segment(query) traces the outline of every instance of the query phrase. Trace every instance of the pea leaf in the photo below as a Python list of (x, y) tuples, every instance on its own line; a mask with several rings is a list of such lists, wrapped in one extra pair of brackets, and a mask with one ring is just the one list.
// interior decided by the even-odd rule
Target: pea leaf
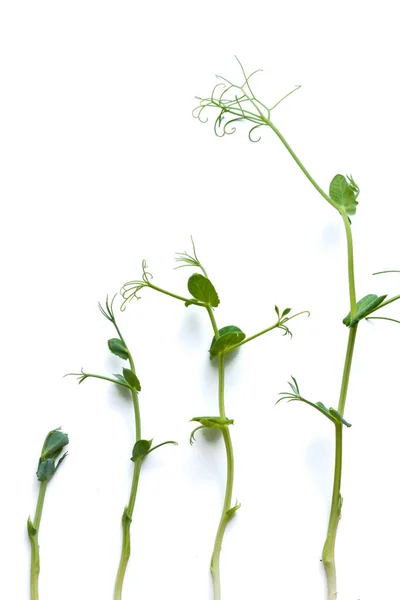
[(191, 419), (191, 421), (199, 422), (202, 426), (211, 428), (215, 427), (220, 428), (234, 423), (234, 420), (221, 417), (217, 416), (216, 417), (208, 416), (203, 417), (196, 417)]
[(122, 518), (122, 523), (129, 526), (131, 524), (132, 520), (130, 516), (129, 517), (128, 507), (125, 507), (124, 510)]
[(56, 471), (56, 467), (54, 459), (49, 458), (41, 461), (39, 463), (38, 469), (36, 474), (39, 481), (43, 482), (44, 481), (49, 481)]
[(226, 521), (227, 521), (231, 520), (237, 511), (238, 510), (241, 508), (241, 504), (239, 504), (237, 503), (236, 505), (226, 511), (225, 516)]
[(359, 193), (359, 188), (351, 177), (346, 177), (340, 174), (337, 174), (330, 183), (329, 194), (332, 200), (339, 206), (345, 208), (347, 215), (355, 215), (358, 202), (356, 200)]
[(32, 520), (31, 522), (30, 516), (27, 521), (27, 529), (29, 538), (32, 539), (36, 535), (37, 531), (37, 530), (33, 525)]
[(213, 307), (217, 307), (220, 303), (218, 295), (211, 281), (202, 275), (197, 273), (195, 273), (189, 278), (188, 283), (188, 289), (192, 296), (198, 300)]
[(41, 456), (41, 460), (45, 460), (47, 458), (56, 458), (61, 452), (64, 446), (68, 445), (69, 441), (68, 435), (59, 429), (56, 429), (49, 432), (47, 436), (43, 445)]
[(141, 391), (141, 386), (139, 381), (136, 375), (132, 370), (127, 368), (123, 368), (123, 375), (129, 386), (137, 391)]
[(109, 340), (108, 341), (108, 347), (111, 352), (116, 355), (125, 360), (129, 359), (129, 354), (128, 350), (121, 340), (118, 338), (113, 338)]
[(127, 387), (129, 387), (129, 385), (124, 376), (120, 374), (115, 374), (114, 372), (113, 376), (117, 379), (119, 383)]
[(152, 440), (139, 440), (134, 445), (131, 459), (134, 463), (139, 457), (144, 458), (148, 453), (150, 449), (152, 444)]
[(211, 359), (218, 355), (229, 351), (229, 349), (244, 340), (246, 336), (242, 330), (235, 326), (232, 325), (221, 328), (219, 331), (219, 337), (217, 340), (214, 335), (209, 351)]
[(357, 312), (355, 317), (350, 321), (350, 312), (343, 320), (344, 324), (349, 327), (354, 327), (360, 320), (364, 318), (380, 305), (385, 299), (388, 295), (378, 296), (374, 294), (369, 294), (364, 297), (356, 303), (357, 308)]
[(334, 418), (337, 423), (340, 422), (344, 424), (345, 426), (350, 427), (351, 427), (351, 424), (346, 421), (340, 412), (333, 408), (330, 408), (329, 411), (330, 413)]

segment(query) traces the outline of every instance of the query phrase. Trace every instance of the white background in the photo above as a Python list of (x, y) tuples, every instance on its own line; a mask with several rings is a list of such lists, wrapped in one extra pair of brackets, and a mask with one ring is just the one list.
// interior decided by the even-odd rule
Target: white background
[[(400, 293), (400, 275), (371, 276), (374, 271), (399, 268), (399, 138), (398, 21), (395, 2), (312, 2), (110, 2), (68, 1), (3, 2), (0, 17), (1, 73), (2, 298), (1, 547), (0, 598), (23, 600), (29, 597), (29, 546), (25, 529), (26, 517), (34, 512), (38, 488), (34, 470), (47, 431), (60, 425), (70, 434), (69, 456), (48, 488), (41, 530), (40, 600), (110, 599), (120, 551), (120, 516), (128, 498), (132, 468), (133, 419), (130, 401), (105, 382), (90, 380), (78, 387), (74, 379), (61, 377), (69, 371), (118, 372), (122, 361), (108, 353), (106, 341), (115, 334), (95, 306), (129, 279), (141, 277), (141, 259), (146, 258), (157, 283), (184, 296), (190, 270), (173, 271), (175, 251), (190, 250), (190, 234), (222, 301), (216, 313), (218, 325), (236, 324), (249, 335), (275, 322), (274, 305), (310, 310), (313, 316), (292, 321), (293, 340), (274, 332), (244, 347), (227, 368), (227, 414), (236, 421), (232, 430), (236, 462), (235, 496), (243, 505), (228, 528), (222, 552), (221, 571), (224, 599), (321, 600), (326, 592), (320, 557), (326, 530), (332, 482), (333, 426), (305, 404), (273, 405), (293, 373), (305, 397), (336, 407), (347, 336), (341, 321), (348, 311), (345, 241), (341, 218), (313, 189), (272, 132), (264, 130), (259, 145), (248, 142), (246, 125), (222, 141), (191, 116), (195, 95), (209, 95), (217, 72), (241, 81), (235, 53), (249, 70), (264, 68), (253, 83), (263, 101), (271, 105), (298, 83), (304, 86), (276, 110), (273, 119), (325, 191), (335, 173), (351, 173), (361, 188), (359, 209), (353, 221), (358, 299), (368, 293)], [(207, 352), (212, 334), (206, 313), (144, 289), (141, 302), (132, 302), (118, 320), (132, 351), (143, 390), (140, 396), (144, 437), (180, 442), (156, 451), (145, 461), (132, 526), (132, 554), (127, 573), (124, 598), (211, 600), (209, 560), (222, 505), (225, 480), (224, 453), (220, 438), (199, 433), (195, 446), (188, 445), (192, 416), (217, 413), (216, 374)], [(340, 600), (396, 599), (398, 595), (400, 392), (397, 384), (400, 330), (396, 324), (376, 321), (360, 325), (345, 416), (354, 426), (345, 432), (342, 519), (336, 544)], [(392, 304), (384, 313), (399, 319), (400, 307)]]

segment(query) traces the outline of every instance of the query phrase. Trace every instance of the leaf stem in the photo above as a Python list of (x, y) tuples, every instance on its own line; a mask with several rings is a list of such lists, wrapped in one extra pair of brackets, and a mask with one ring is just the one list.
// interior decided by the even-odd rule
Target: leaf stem
[(265, 329), (258, 333), (253, 335), (234, 345), (229, 347), (226, 351), (225, 354), (227, 354), (233, 350), (237, 349), (238, 347), (242, 346), (248, 342), (249, 342), (264, 334), (273, 330), (279, 327), (280, 323), (280, 320), (273, 325)]
[(324, 199), (336, 209), (338, 210), (338, 208), (334, 201), (323, 190), (314, 179), (295, 153), (279, 130), (276, 127), (269, 119), (264, 118), (266, 123), (274, 132), (286, 148), (296, 163), (307, 178), (313, 186), (320, 194)]
[(38, 585), (38, 580), (40, 569), (40, 561), (38, 537), (44, 502), (46, 491), (48, 481), (43, 481), (40, 485), (38, 498), (33, 525), (34, 531), (29, 531), (29, 525), (28, 530), (31, 546), (31, 557), (30, 580), (30, 596), (31, 600), (39, 600)]

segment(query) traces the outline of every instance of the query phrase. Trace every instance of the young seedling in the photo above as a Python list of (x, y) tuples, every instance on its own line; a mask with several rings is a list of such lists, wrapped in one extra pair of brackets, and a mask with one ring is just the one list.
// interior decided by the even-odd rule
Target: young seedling
[(213, 336), (209, 350), (210, 360), (217, 359), (218, 363), (218, 414), (214, 416), (205, 416), (195, 417), (191, 420), (199, 424), (192, 432), (190, 436), (190, 444), (194, 442), (196, 432), (202, 429), (211, 428), (220, 430), (224, 441), (227, 465), (227, 472), (224, 503), (215, 539), (211, 560), (211, 571), (213, 583), (213, 594), (214, 600), (221, 600), (220, 565), (220, 556), (223, 538), (228, 523), (240, 507), (238, 503), (232, 504), (232, 500), (234, 477), (234, 455), (229, 427), (234, 423), (233, 419), (227, 418), (225, 406), (225, 357), (231, 352), (260, 336), (275, 329), (280, 329), (284, 331), (284, 335), (292, 335), (287, 325), (290, 320), (300, 315), (308, 313), (305, 311), (289, 316), (291, 309), (287, 308), (281, 312), (275, 305), (276, 319), (272, 325), (249, 337), (237, 326), (231, 325), (219, 329), (214, 315), (214, 309), (218, 307), (220, 303), (219, 297), (203, 266), (197, 256), (194, 244), (192, 239), (193, 249), (192, 256), (186, 252), (178, 253), (176, 260), (181, 263), (179, 267), (192, 267), (201, 271), (190, 276), (187, 285), (190, 297), (181, 296), (161, 288), (152, 283), (152, 276), (147, 269), (147, 264), (143, 260), (142, 267), (142, 279), (126, 282), (121, 291), (123, 298), (122, 310), (133, 297), (139, 299), (138, 293), (144, 288), (149, 288), (183, 302), (186, 307), (199, 307), (206, 310), (212, 326)]
[(327, 535), (322, 554), (322, 558), (326, 574), (329, 600), (335, 600), (337, 595), (335, 556), (335, 543), (338, 524), (341, 514), (342, 501), (341, 490), (342, 456), (342, 441), (343, 425), (350, 427), (343, 417), (345, 407), (357, 330), (360, 321), (367, 318), (379, 318), (370, 316), (390, 303), (400, 298), (400, 295), (389, 299), (384, 296), (369, 294), (357, 302), (355, 286), (353, 251), (353, 243), (350, 217), (355, 215), (358, 203), (359, 188), (352, 176), (335, 175), (330, 184), (328, 193), (322, 189), (308, 171), (271, 119), (272, 114), (279, 104), (301, 87), (296, 87), (273, 105), (269, 107), (255, 96), (250, 81), (257, 71), (247, 75), (238, 60), (243, 80), (238, 85), (223, 77), (218, 76), (219, 81), (213, 90), (210, 97), (198, 99), (200, 104), (193, 110), (193, 116), (206, 123), (207, 118), (203, 118), (205, 109), (216, 109), (217, 116), (214, 122), (214, 133), (220, 137), (233, 134), (238, 123), (247, 121), (251, 125), (248, 135), (251, 142), (259, 142), (261, 137), (255, 137), (255, 131), (263, 127), (271, 129), (282, 143), (311, 184), (324, 199), (339, 213), (345, 229), (347, 244), (347, 263), (350, 312), (342, 321), (350, 329), (337, 411), (327, 408), (320, 402), (314, 404), (301, 397), (296, 380), (290, 384), (292, 391), (287, 394), (282, 394), (281, 399), (298, 400), (313, 406), (327, 417), (334, 423), (336, 444), (334, 478), (330, 516)]
[(122, 546), (120, 559), (114, 587), (114, 600), (121, 600), (125, 574), (130, 555), (130, 529), (137, 493), (142, 464), (146, 456), (158, 448), (167, 444), (178, 444), (173, 441), (167, 441), (152, 447), (153, 440), (141, 439), (141, 420), (138, 394), (141, 390), (141, 385), (137, 376), (131, 353), (125, 341), (117, 324), (113, 308), (114, 297), (110, 303), (107, 296), (105, 307), (98, 303), (101, 313), (114, 327), (118, 337), (107, 340), (110, 352), (129, 363), (129, 367), (122, 368), (122, 373), (115, 374), (111, 377), (84, 372), (67, 374), (77, 376), (79, 384), (89, 378), (101, 379), (115, 384), (129, 390), (132, 396), (135, 424), (135, 441), (132, 452), (131, 460), (134, 464), (131, 488), (128, 504), (124, 509), (122, 517)]
[(30, 596), (31, 600), (39, 600), (38, 581), (40, 569), (40, 561), (38, 537), (47, 486), (50, 480), (54, 475), (67, 454), (66, 452), (60, 457), (64, 447), (69, 443), (68, 435), (64, 433), (59, 428), (49, 432), (44, 442), (41, 453), (36, 474), (40, 484), (38, 499), (33, 523), (29, 516), (27, 523), (27, 529), (31, 547), (30, 589)]

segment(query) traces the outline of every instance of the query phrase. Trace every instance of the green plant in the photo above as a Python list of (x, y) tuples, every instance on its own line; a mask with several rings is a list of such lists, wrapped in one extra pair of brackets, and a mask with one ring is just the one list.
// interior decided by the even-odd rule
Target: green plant
[(108, 340), (108, 347), (111, 353), (129, 363), (129, 368), (123, 368), (121, 373), (116, 374), (112, 377), (83, 372), (67, 374), (77, 376), (79, 384), (89, 378), (101, 379), (115, 384), (129, 390), (132, 398), (135, 423), (135, 441), (132, 452), (131, 460), (134, 464), (131, 488), (128, 504), (124, 509), (122, 517), (122, 549), (114, 589), (114, 600), (121, 600), (125, 574), (130, 555), (130, 529), (137, 493), (142, 464), (145, 457), (158, 448), (167, 444), (178, 444), (173, 441), (167, 441), (152, 447), (153, 440), (141, 439), (141, 419), (138, 394), (141, 390), (141, 385), (137, 376), (131, 353), (125, 341), (117, 324), (113, 308), (114, 297), (111, 303), (106, 299), (105, 308), (99, 303), (101, 313), (114, 327), (118, 337)]
[(31, 547), (30, 589), (30, 596), (31, 600), (38, 600), (39, 596), (38, 587), (38, 580), (40, 569), (40, 559), (38, 537), (47, 486), (50, 480), (54, 475), (67, 454), (66, 452), (60, 457), (64, 447), (69, 443), (68, 435), (64, 433), (59, 428), (49, 432), (45, 439), (41, 453), (36, 474), (40, 485), (38, 499), (33, 523), (29, 516), (27, 523), (27, 529)]
[(195, 306), (206, 310), (212, 326), (213, 336), (209, 350), (210, 360), (217, 359), (218, 363), (218, 414), (214, 416), (205, 416), (195, 417), (191, 420), (199, 424), (192, 432), (190, 436), (190, 443), (194, 443), (196, 431), (206, 428), (220, 429), (226, 450), (227, 472), (224, 503), (215, 539), (211, 560), (211, 570), (213, 582), (214, 600), (220, 600), (221, 596), (220, 569), (220, 556), (223, 538), (228, 523), (233, 517), (240, 506), (237, 502), (232, 506), (232, 500), (234, 477), (234, 459), (232, 443), (229, 427), (234, 423), (233, 419), (227, 418), (225, 406), (225, 359), (228, 354), (260, 336), (275, 329), (283, 329), (284, 335), (292, 336), (287, 323), (298, 315), (308, 313), (304, 311), (290, 316), (291, 309), (287, 308), (281, 312), (275, 305), (276, 320), (272, 325), (249, 337), (237, 326), (231, 325), (219, 329), (214, 314), (214, 309), (218, 307), (220, 303), (219, 297), (214, 286), (208, 277), (207, 273), (197, 256), (194, 244), (192, 239), (193, 255), (186, 252), (178, 253), (176, 259), (181, 264), (177, 267), (192, 267), (202, 272), (190, 275), (187, 285), (191, 297), (186, 297), (170, 292), (155, 285), (152, 281), (153, 277), (149, 271), (146, 262), (142, 262), (142, 279), (126, 282), (121, 291), (123, 298), (122, 310), (132, 298), (139, 298), (138, 293), (145, 288), (149, 288), (183, 302), (186, 307)]
[(337, 596), (335, 557), (335, 543), (338, 524), (341, 514), (342, 501), (341, 490), (342, 458), (342, 443), (343, 425), (350, 426), (344, 419), (344, 413), (357, 330), (360, 320), (385, 317), (375, 317), (375, 312), (398, 299), (400, 295), (388, 299), (384, 296), (369, 294), (357, 302), (355, 285), (353, 251), (353, 243), (350, 217), (356, 214), (360, 190), (352, 176), (335, 175), (330, 184), (328, 194), (322, 189), (308, 171), (271, 119), (272, 113), (278, 105), (301, 86), (296, 87), (277, 102), (270, 108), (255, 96), (250, 80), (258, 70), (248, 76), (238, 60), (244, 83), (236, 84), (223, 77), (218, 76), (219, 81), (208, 98), (198, 97), (199, 103), (193, 112), (193, 116), (203, 122), (207, 121), (204, 111), (210, 109), (216, 109), (217, 116), (214, 122), (214, 133), (220, 137), (233, 134), (236, 130), (236, 125), (241, 122), (249, 122), (251, 126), (248, 135), (251, 142), (259, 142), (261, 137), (254, 137), (256, 131), (263, 127), (271, 129), (282, 143), (317, 192), (339, 213), (345, 229), (347, 244), (347, 266), (350, 312), (342, 321), (349, 329), (347, 348), (338, 405), (337, 409), (328, 409), (321, 403), (312, 403), (302, 397), (295, 379), (290, 383), (291, 392), (282, 394), (280, 399), (296, 400), (313, 406), (334, 424), (336, 445), (333, 489), (330, 515), (327, 535), (323, 549), (322, 558), (326, 574), (329, 600), (334, 600)]

